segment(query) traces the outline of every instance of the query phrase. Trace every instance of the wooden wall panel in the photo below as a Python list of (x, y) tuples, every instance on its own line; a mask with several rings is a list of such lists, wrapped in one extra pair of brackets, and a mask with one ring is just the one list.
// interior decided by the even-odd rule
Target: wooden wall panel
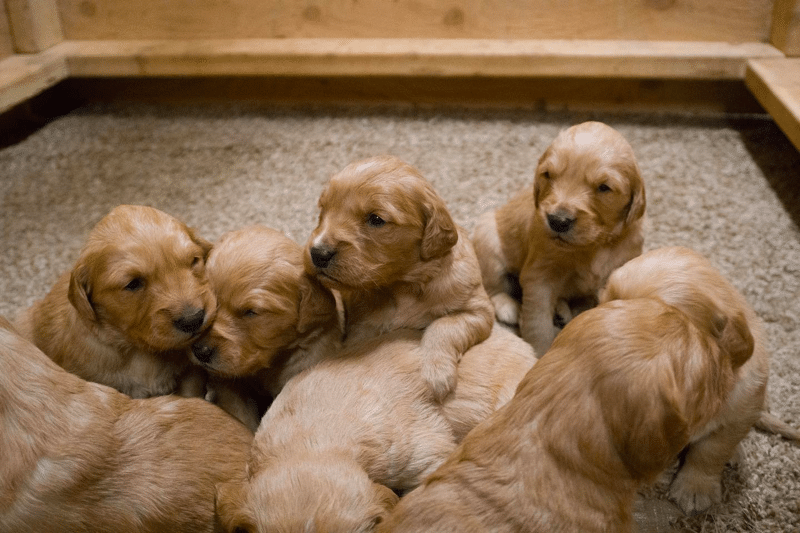
[(0, 10), (0, 60), (10, 56), (14, 53), (9, 24), (7, 16), (6, 5), (4, 0), (2, 4), (2, 10)]
[(800, 0), (776, 0), (773, 12), (771, 36), (771, 43), (780, 50), (789, 56), (800, 56)]
[(301, 37), (350, 38), (464, 38), (657, 40), (747, 42), (769, 42), (773, 0), (417, 0), (206, 0), (58, 0), (65, 38), (73, 40), (294, 38)]
[(61, 25), (56, 0), (4, 0), (10, 26), (14, 49), (19, 53), (34, 53), (43, 51), (52, 46), (62, 41)]

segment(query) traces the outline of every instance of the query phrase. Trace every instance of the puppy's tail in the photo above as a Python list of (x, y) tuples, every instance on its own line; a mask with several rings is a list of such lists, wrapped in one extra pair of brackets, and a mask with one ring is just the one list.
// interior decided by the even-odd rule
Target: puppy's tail
[(776, 416), (765, 410), (763, 410), (758, 421), (755, 424), (755, 428), (763, 431), (782, 436), (796, 444), (800, 444), (800, 430), (793, 427)]

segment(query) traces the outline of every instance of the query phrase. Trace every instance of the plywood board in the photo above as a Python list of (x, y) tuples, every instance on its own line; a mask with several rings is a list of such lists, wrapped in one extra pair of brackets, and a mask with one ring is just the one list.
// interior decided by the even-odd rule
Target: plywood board
[(458, 38), (483, 39), (577, 39), (662, 40), (739, 42), (768, 42), (773, 0), (638, 0), (537, 0), (524, 2), (509, 0), (398, 0), (389, 1), (313, 0), (290, 2), (283, 0), (169, 0), (59, 0), (65, 38), (77, 40), (186, 39), (318, 38)]
[(746, 75), (746, 82), (747, 86), (795, 146), (800, 150), (800, 58), (787, 58), (785, 59), (764, 59), (750, 61)]
[(760, 43), (731, 44), (719, 43), (598, 41), (404, 39), (255, 39), (251, 40), (153, 41), (68, 41), (58, 46), (69, 62), (71, 74), (77, 76), (204, 76), (227, 75), (335, 76), (461, 76), (516, 77), (520, 76), (682, 79), (743, 79), (748, 58), (783, 56), (772, 46)]

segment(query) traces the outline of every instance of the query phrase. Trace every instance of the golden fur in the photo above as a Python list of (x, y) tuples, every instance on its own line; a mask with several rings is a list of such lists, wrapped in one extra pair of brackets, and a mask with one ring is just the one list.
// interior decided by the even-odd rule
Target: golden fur
[(442, 400), (455, 386), (457, 361), (467, 349), (488, 337), (494, 320), (491, 304), (481, 282), (480, 271), (474, 251), (465, 232), (456, 226), (443, 201), (417, 170), (395, 157), (381, 156), (350, 164), (332, 178), (319, 199), (320, 215), (318, 225), (308, 240), (305, 261), (307, 271), (327, 286), (341, 292), (346, 316), (347, 342), (402, 328), (425, 330), (421, 345), (423, 375), (437, 399)]
[(113, 531), (117, 533), (206, 532), (219, 531), (214, 512), (215, 484), (233, 479), (244, 468), (252, 441), (252, 433), (215, 406), (198, 398), (180, 398), (173, 395), (135, 401), (111, 388), (82, 380), (54, 364), (45, 354), (11, 330), (9, 322), (0, 320), (0, 503), (0, 529), (3, 533), (86, 531)]
[(496, 326), (488, 339), (467, 351), (459, 364), (459, 375), (455, 390), (441, 406), (433, 400), (419, 373), (420, 360), (415, 348), (421, 339), (420, 331), (399, 331), (349, 348), (343, 355), (330, 357), (290, 380), (265, 416), (257, 433), (252, 457), (242, 481), (219, 486), (218, 511), (227, 531), (266, 532), (339, 533), (368, 532), (398, 501), (390, 488), (404, 491), (415, 487), (448, 456), (462, 436), (510, 399), (517, 385), (536, 360), (531, 347), (508, 330)]
[[(775, 422), (764, 410), (765, 392), (768, 378), (769, 356), (761, 322), (739, 291), (705, 258), (690, 249), (681, 247), (670, 247), (653, 250), (631, 261), (612, 274), (601, 296), (601, 302), (639, 298), (657, 299), (685, 313), (697, 327), (705, 331), (720, 331), (722, 345), (741, 366), (737, 371), (735, 389), (728, 397), (723, 409), (706, 425), (692, 432), (690, 445), (671, 487), (671, 495), (683, 510), (688, 513), (703, 511), (721, 499), (721, 477), (724, 466), (734, 455), (738, 444), (758, 421)], [(744, 336), (753, 338), (754, 349), (750, 350), (738, 341)], [(736, 328), (727, 330), (731, 337), (724, 338), (724, 324), (734, 324)]]
[(188, 349), (192, 342), (213, 320), (216, 303), (205, 275), (205, 261), (211, 245), (180, 221), (151, 207), (122, 205), (115, 208), (93, 228), (72, 271), (61, 276), (47, 296), (22, 313), (15, 324), (20, 332), (65, 369), (85, 379), (110, 386), (137, 399), (176, 392), (188, 396), (204, 395), (203, 372), (189, 362)]
[[(544, 354), (563, 323), (568, 322), (572, 314), (565, 302), (582, 300), (581, 305), (590, 307), (596, 303), (597, 293), (613, 270), (642, 252), (643, 240), (642, 226), (646, 203), (644, 183), (630, 145), (615, 129), (598, 122), (585, 122), (561, 132), (543, 154), (538, 162), (532, 191), (528, 188), (515, 195), (509, 203), (480, 217), (473, 232), (473, 241), (480, 264), (484, 285), (493, 302), (498, 321), (514, 325), (519, 323), (521, 336), (532, 345), (538, 355)], [(516, 278), (521, 289), (521, 307), (514, 295)]]
[(191, 346), (194, 360), (220, 379), (215, 379), (217, 402), (254, 430), (258, 427), (259, 413), (252, 410), (253, 406), (242, 405), (241, 400), (263, 395), (274, 398), (290, 377), (339, 349), (342, 334), (333, 294), (305, 272), (303, 265), (303, 248), (278, 230), (256, 225), (226, 233), (216, 242), (209, 256), (206, 271), (217, 300), (217, 313), (211, 328)]
[(526, 375), (512, 400), (470, 433), (446, 462), (419, 487), (401, 500), (387, 520), (378, 526), (378, 532), (496, 533), (557, 532), (629, 532), (633, 529), (632, 507), (638, 487), (654, 479), (669, 464), (697, 430), (705, 426), (722, 405), (734, 383), (734, 363), (718, 345), (716, 334), (697, 329), (682, 313), (658, 301), (645, 299), (608, 303), (578, 315), (562, 331), (549, 350)]

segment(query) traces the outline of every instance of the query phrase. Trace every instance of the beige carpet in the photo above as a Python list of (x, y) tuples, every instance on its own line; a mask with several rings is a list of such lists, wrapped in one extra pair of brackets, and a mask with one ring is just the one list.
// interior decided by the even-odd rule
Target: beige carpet
[[(0, 277), (0, 314), (12, 316), (46, 292), (60, 271), (70, 268), (90, 227), (112, 207), (121, 203), (150, 204), (183, 219), (212, 241), (225, 231), (257, 222), (281, 229), (303, 243), (316, 222), (316, 199), (326, 178), (356, 158), (392, 152), (415, 165), (434, 183), (458, 222), (470, 229), (478, 214), (505, 201), (514, 190), (531, 183), (535, 161), (561, 128), (589, 118), (604, 120), (622, 132), (634, 147), (647, 183), (649, 225), (646, 247), (685, 244), (707, 255), (740, 288), (766, 322), (773, 355), (769, 394), (773, 413), (800, 427), (800, 156), (769, 119), (760, 116), (707, 118), (649, 115), (630, 116), (554, 114), (540, 112), (412, 109), (278, 108), (249, 105), (204, 107), (108, 104), (83, 107), (56, 120), (19, 143), (0, 149)], [(800, 531), (800, 448), (773, 436), (752, 432), (744, 443), (741, 462), (725, 471), (723, 503), (703, 516), (685, 518), (663, 497), (664, 483), (646, 491), (654, 500), (642, 505), (641, 531)]]

